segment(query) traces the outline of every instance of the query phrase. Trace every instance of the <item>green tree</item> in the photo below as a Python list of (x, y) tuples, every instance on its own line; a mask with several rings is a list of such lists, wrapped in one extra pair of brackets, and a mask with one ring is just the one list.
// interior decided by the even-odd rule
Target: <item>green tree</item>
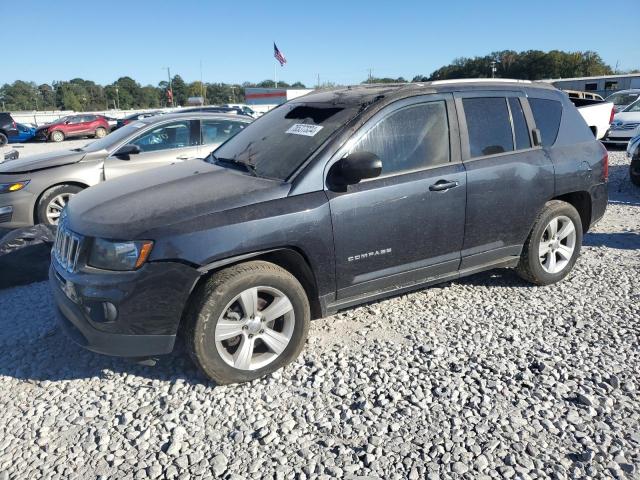
[(172, 79), (172, 86), (174, 102), (174, 106), (183, 106), (187, 104), (188, 94), (188, 89), (186, 84), (180, 75), (175, 75)]

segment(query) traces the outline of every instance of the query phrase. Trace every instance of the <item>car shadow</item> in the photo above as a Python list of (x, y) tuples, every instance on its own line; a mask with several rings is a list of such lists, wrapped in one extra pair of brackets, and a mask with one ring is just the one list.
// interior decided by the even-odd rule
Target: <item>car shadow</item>
[(47, 281), (26, 286), (0, 291), (0, 375), (26, 381), (60, 381), (93, 378), (108, 378), (120, 374), (132, 375), (149, 379), (170, 382), (181, 380), (190, 384), (200, 384), (211, 387), (216, 385), (205, 377), (190, 360), (183, 344), (179, 339), (172, 354), (159, 357), (155, 366), (140, 365), (136, 360), (105, 356), (85, 350), (71, 341), (57, 324), (52, 300)]
[(635, 232), (595, 232), (586, 234), (583, 240), (583, 246), (602, 247), (606, 247), (618, 249), (632, 250), (636, 250), (640, 249), (640, 234)]

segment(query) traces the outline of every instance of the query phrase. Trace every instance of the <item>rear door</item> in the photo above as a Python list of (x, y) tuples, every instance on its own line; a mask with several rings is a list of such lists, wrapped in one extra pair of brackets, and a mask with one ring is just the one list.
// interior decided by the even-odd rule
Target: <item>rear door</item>
[(465, 199), (465, 171), (460, 159), (458, 131), (452, 94), (416, 97), (396, 102), (377, 113), (347, 144), (333, 159), (338, 160), (348, 153), (363, 151), (374, 153), (382, 160), (383, 170), (380, 177), (361, 182), (344, 189), (327, 187), (333, 227), (336, 261), (337, 299), (343, 299), (381, 290), (411, 285), (432, 277), (458, 271), (464, 231)]
[(542, 148), (534, 145), (532, 131), (535, 125), (524, 92), (484, 91), (471, 93), (456, 93), (456, 105), (460, 121), (462, 153), (467, 174), (467, 198), (465, 232), (462, 256), (461, 270), (472, 269), (488, 263), (511, 259), (519, 254), (537, 216), (546, 201), (554, 195), (554, 170), (551, 160)]
[(127, 143), (136, 145), (141, 149), (141, 153), (130, 155), (128, 160), (116, 157), (117, 151), (110, 155), (105, 162), (104, 175), (107, 180), (120, 176), (166, 165), (197, 157), (200, 140), (200, 127), (199, 120), (172, 120), (147, 129), (131, 139)]

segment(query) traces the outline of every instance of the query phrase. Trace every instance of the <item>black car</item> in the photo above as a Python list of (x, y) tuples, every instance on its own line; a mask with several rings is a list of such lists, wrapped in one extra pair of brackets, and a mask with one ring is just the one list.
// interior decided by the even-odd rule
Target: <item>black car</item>
[(175, 111), (175, 113), (205, 112), (214, 113), (222, 113), (242, 115), (252, 117), (249, 114), (240, 108), (234, 107), (208, 106), (202, 106), (198, 107), (193, 107), (185, 108)]
[(85, 348), (107, 354), (141, 358), (171, 352), (179, 330), (195, 363), (211, 378), (220, 383), (248, 381), (278, 369), (296, 358), (305, 344), (310, 321), (353, 306), (498, 267), (515, 268), (524, 279), (538, 285), (549, 285), (567, 277), (578, 257), (584, 232), (604, 215), (607, 203), (608, 155), (565, 94), (547, 85), (522, 82), (461, 81), (383, 86), (361, 86), (314, 93), (282, 105), (254, 122), (203, 160), (193, 160), (154, 170), (151, 175), (131, 175), (92, 187), (74, 197), (67, 206), (54, 248), (49, 276), (63, 327)]
[(116, 124), (112, 129), (112, 131), (122, 127), (130, 123), (150, 117), (158, 115), (164, 113), (161, 111), (152, 111), (148, 112), (136, 113), (116, 120)]
[(8, 143), (9, 137), (13, 136), (17, 136), (19, 134), (18, 127), (16, 123), (9, 112), (0, 112), (0, 146), (6, 145)]

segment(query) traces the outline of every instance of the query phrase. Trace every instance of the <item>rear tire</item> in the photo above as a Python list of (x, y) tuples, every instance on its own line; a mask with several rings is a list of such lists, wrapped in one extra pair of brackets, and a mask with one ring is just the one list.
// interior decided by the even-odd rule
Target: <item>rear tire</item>
[(51, 141), (58, 143), (63, 141), (65, 140), (65, 136), (63, 132), (58, 130), (56, 130), (51, 133), (49, 137)]
[(516, 270), (523, 279), (537, 285), (549, 285), (560, 281), (566, 277), (572, 269), (579, 255), (583, 236), (581, 216), (573, 206), (565, 202), (557, 200), (553, 200), (546, 203), (535, 222), (529, 236), (525, 242), (519, 263)]
[(310, 307), (304, 288), (292, 274), (277, 265), (262, 261), (253, 261), (233, 266), (217, 272), (196, 289), (190, 301), (185, 320), (185, 346), (193, 361), (205, 375), (219, 384), (247, 382), (259, 378), (283, 367), (297, 358), (304, 346), (310, 324)]
[(638, 160), (632, 159), (630, 166), (629, 172), (630, 178), (632, 183), (637, 186), (640, 187), (640, 158), (636, 159)]
[(103, 138), (106, 136), (107, 132), (104, 128), (100, 127), (96, 129), (95, 134), (95, 138)]
[(63, 184), (51, 188), (45, 191), (41, 196), (38, 202), (36, 212), (36, 219), (37, 223), (48, 225), (57, 225), (60, 214), (72, 196), (83, 190), (82, 186)]
[(8, 144), (8, 138), (4, 133), (0, 132), (0, 146), (4, 146), (4, 145)]

